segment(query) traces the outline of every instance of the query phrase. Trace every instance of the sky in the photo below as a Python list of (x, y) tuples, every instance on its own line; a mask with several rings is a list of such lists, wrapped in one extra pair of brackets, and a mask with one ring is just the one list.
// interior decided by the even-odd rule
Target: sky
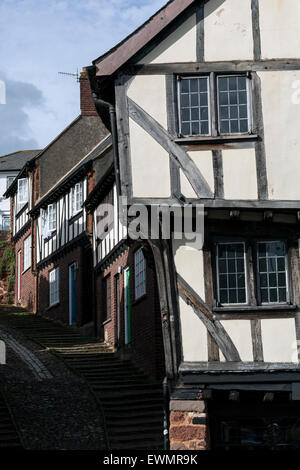
[[(167, 0), (0, 0), (0, 155), (22, 150), (43, 148), (53, 139), (80, 113), (79, 102), (79, 85), (75, 78), (58, 74), (58, 72), (76, 73), (112, 47), (134, 30), (167, 2)], [(5, 85), (6, 104), (3, 104), (3, 91)]]

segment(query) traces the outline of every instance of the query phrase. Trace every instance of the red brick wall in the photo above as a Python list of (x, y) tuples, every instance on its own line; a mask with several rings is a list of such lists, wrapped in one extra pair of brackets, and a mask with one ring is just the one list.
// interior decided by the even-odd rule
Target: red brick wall
[[(35, 281), (34, 276), (32, 272), (32, 266), (23, 273), (24, 259), (24, 241), (31, 233), (31, 227), (15, 244), (16, 263), (16, 267), (15, 296), (15, 303), (20, 305), (28, 310), (33, 311), (34, 309), (35, 285)], [(18, 257), (18, 253), (20, 249), (21, 251), (21, 300), (18, 300)]]
[[(96, 277), (96, 296), (97, 302), (96, 307), (98, 323), (98, 332), (99, 336), (112, 346), (116, 346), (116, 310), (115, 287), (114, 279), (118, 272), (118, 267), (122, 267), (122, 272), (120, 278), (120, 348), (125, 349), (124, 312), (124, 268), (130, 267), (130, 293), (131, 315), (131, 343), (125, 348), (130, 352), (132, 359), (137, 365), (151, 375), (160, 378), (164, 376), (164, 359), (160, 313), (155, 273), (153, 264), (150, 254), (146, 255), (147, 263), (147, 295), (135, 302), (134, 281), (134, 252), (140, 245), (136, 245), (127, 250), (121, 255), (108, 267)], [(111, 279), (111, 319), (107, 321), (103, 324), (102, 283), (103, 278), (110, 275)]]
[(84, 68), (80, 76), (80, 102), (81, 114), (84, 116), (98, 116), (95, 106), (89, 81), (87, 73), (85, 69), (86, 68)]
[(171, 450), (209, 450), (209, 433), (207, 421), (206, 404), (203, 400), (185, 400), (170, 400), (170, 428), (169, 433)]
[[(91, 271), (86, 262), (88, 257), (84, 251), (83, 247), (78, 246), (70, 251), (54, 262), (39, 271), (38, 278), (39, 295), (38, 302), (38, 312), (42, 315), (54, 320), (61, 321), (62, 323), (69, 324), (69, 266), (74, 263), (78, 263), (78, 269), (76, 273), (77, 279), (76, 292), (77, 296), (76, 299), (77, 327), (92, 321), (92, 311), (90, 303), (91, 299), (91, 289), (88, 288), (91, 284), (87, 276), (87, 271)], [(49, 272), (53, 269), (59, 267), (59, 304), (49, 307)]]

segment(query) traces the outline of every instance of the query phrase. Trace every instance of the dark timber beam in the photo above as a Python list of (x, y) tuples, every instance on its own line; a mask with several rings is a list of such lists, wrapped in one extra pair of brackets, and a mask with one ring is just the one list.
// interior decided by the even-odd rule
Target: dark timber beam
[(292, 70), (300, 70), (300, 59), (273, 59), (272, 60), (236, 61), (201, 62), (177, 63), (167, 64), (169, 63), (153, 64), (142, 65), (144, 64), (132, 65), (126, 67), (126, 73), (130, 75), (138, 75), (177, 74), (195, 73), (224, 72), (234, 72), (257, 71), (269, 71)]
[(185, 150), (176, 144), (168, 133), (160, 124), (129, 98), (128, 99), (129, 116), (150, 135), (167, 151), (180, 166), (195, 192), (199, 198), (213, 198), (213, 194), (208, 184), (196, 165)]
[(213, 313), (198, 295), (178, 273), (177, 275), (179, 295), (187, 304), (191, 306), (196, 314), (203, 323), (219, 347), (227, 361), (234, 362), (240, 362), (241, 360), (238, 351), (223, 326), (219, 321), (214, 319)]

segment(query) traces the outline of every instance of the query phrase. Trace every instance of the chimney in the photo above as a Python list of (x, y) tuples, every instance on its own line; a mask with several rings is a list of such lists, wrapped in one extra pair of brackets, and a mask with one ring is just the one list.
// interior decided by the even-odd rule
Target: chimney
[(86, 68), (83, 68), (82, 72), (81, 72), (79, 80), (80, 84), (80, 101), (81, 115), (84, 116), (98, 116), (98, 114), (96, 110), (94, 102)]

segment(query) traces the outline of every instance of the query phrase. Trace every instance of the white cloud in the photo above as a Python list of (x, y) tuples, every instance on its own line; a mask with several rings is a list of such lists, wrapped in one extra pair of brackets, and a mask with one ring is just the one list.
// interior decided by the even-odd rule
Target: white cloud
[[(31, 139), (43, 147), (79, 114), (79, 86), (75, 79), (59, 75), (58, 71), (69, 72), (76, 72), (109, 49), (129, 34), (164, 4), (167, 0), (4, 0), (0, 1), (0, 72), (5, 73), (8, 80), (19, 81), (30, 84), (40, 91), (44, 97), (43, 106), (29, 104), (25, 106), (28, 117), (25, 139)], [(24, 129), (20, 128), (19, 136), (22, 140)], [(3, 153), (0, 140), (0, 154)], [(14, 126), (12, 121), (9, 125)]]

